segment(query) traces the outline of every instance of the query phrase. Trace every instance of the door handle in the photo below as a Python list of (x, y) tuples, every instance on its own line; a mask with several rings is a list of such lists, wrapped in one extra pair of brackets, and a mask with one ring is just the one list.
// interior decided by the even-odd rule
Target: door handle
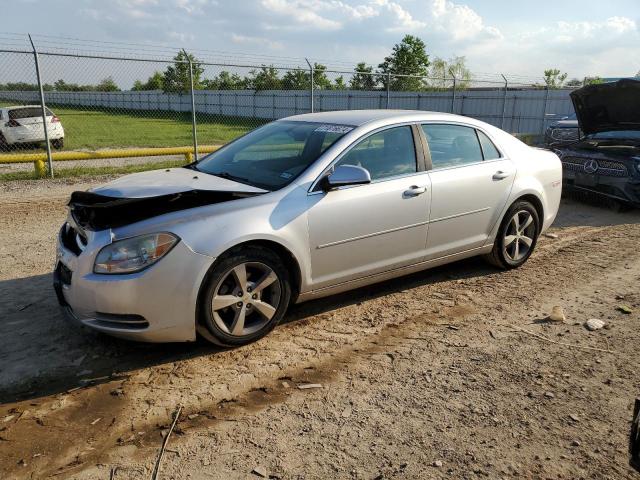
[(408, 189), (404, 191), (404, 196), (411, 197), (417, 196), (422, 194), (426, 192), (428, 187), (424, 186), (420, 187), (421, 186), (413, 185)]
[(495, 180), (500, 180), (508, 178), (510, 175), (511, 177), (511, 172), (500, 171), (500, 170), (494, 173), (492, 178)]

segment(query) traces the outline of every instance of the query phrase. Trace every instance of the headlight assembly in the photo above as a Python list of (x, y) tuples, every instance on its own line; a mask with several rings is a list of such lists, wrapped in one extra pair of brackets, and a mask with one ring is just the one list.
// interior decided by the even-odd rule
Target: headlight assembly
[(155, 233), (126, 239), (114, 242), (101, 249), (96, 258), (94, 266), (94, 273), (103, 274), (120, 274), (137, 272), (146, 268), (155, 263), (168, 253), (179, 240), (178, 236), (168, 233)]

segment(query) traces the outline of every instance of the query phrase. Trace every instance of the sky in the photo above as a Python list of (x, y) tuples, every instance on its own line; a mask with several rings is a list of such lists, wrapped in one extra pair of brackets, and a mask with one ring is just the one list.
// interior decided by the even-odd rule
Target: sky
[[(445, 58), (464, 56), (470, 69), (479, 75), (504, 73), (508, 76), (541, 77), (545, 68), (554, 67), (568, 73), (569, 78), (633, 76), (640, 70), (640, 0), (525, 1), (463, 0), (92, 0), (2, 0), (3, 23), (0, 32), (31, 33), (108, 42), (126, 42), (133, 45), (161, 45), (215, 51), (221, 60), (246, 59), (257, 61), (264, 56), (266, 63), (290, 64), (305, 57), (350, 69), (360, 60), (376, 66), (405, 34), (416, 35), (425, 41), (430, 56)], [(14, 47), (15, 37), (0, 34), (0, 47)], [(37, 37), (42, 42), (64, 41), (48, 37)]]

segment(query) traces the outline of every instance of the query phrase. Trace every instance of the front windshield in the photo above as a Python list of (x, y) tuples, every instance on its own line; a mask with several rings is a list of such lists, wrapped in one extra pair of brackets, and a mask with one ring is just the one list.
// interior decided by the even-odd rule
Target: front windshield
[(219, 176), (268, 190), (277, 190), (290, 183), (309, 166), (316, 161), (323, 152), (354, 127), (343, 125), (293, 121), (275, 121), (253, 131), (205, 157), (195, 165), (196, 169), (205, 173)]

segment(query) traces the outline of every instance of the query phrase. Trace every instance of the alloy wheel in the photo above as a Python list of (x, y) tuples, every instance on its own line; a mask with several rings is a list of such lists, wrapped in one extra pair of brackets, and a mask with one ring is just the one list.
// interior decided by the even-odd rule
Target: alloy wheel
[(503, 247), (505, 255), (513, 262), (517, 262), (527, 256), (532, 247), (536, 233), (537, 226), (534, 221), (532, 214), (526, 210), (519, 210), (513, 216), (509, 222), (504, 236)]
[(280, 304), (282, 293), (282, 287), (281, 282), (274, 270), (266, 264), (259, 262), (246, 262), (235, 266), (224, 273), (215, 288), (211, 302), (213, 318), (217, 326), (225, 333), (239, 337), (250, 335), (263, 328), (274, 316)]

